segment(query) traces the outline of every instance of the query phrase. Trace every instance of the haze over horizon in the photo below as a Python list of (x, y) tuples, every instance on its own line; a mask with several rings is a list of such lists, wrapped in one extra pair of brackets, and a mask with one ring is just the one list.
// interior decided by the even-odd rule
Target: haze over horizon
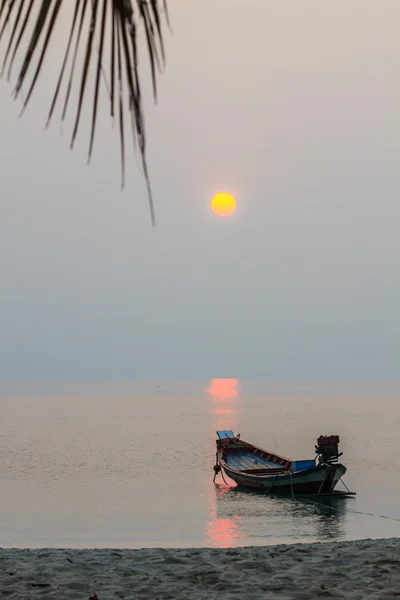
[[(166, 71), (158, 80), (158, 104), (153, 107), (146, 55), (141, 62), (146, 103), (147, 155), (155, 202), (157, 225), (151, 228), (145, 184), (136, 159), (128, 155), (126, 188), (121, 194), (118, 132), (107, 119), (99, 121), (93, 158), (87, 167), (88, 124), (83, 127), (74, 152), (69, 151), (70, 120), (62, 136), (58, 119), (46, 133), (43, 129), (62, 56), (63, 40), (56, 41), (46, 76), (42, 76), (26, 114), (18, 120), (20, 105), (11, 99), (12, 85), (0, 79), (0, 136), (2, 231), (0, 246), (1, 296), (0, 380), (125, 380), (143, 378), (192, 378), (353, 379), (398, 380), (400, 360), (400, 174), (400, 86), (399, 1), (389, 0), (369, 4), (359, 0), (322, 4), (317, 0), (279, 2), (247, 0), (168, 1), (173, 35), (165, 27)], [(210, 211), (211, 197), (222, 190), (234, 194), (238, 210), (229, 218), (220, 219)]]

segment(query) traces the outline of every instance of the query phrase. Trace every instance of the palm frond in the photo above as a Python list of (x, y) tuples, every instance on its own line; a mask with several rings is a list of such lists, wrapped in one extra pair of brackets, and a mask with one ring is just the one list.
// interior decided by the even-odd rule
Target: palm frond
[[(166, 0), (142, 0), (57, 0), (0, 0), (0, 44), (8, 33), (0, 74), (7, 72), (7, 79), (11, 78), (16, 59), (21, 58), (14, 91), (14, 98), (21, 97), (23, 85), (28, 83), (28, 91), (23, 101), (22, 113), (28, 104), (36, 87), (58, 23), (63, 5), (73, 5), (70, 28), (63, 59), (48, 115), (46, 127), (50, 124), (57, 105), (69, 65), (69, 75), (66, 85), (61, 117), (62, 121), (66, 119), (77, 67), (81, 67), (78, 98), (71, 140), (72, 149), (79, 130), (84, 102), (87, 94), (90, 68), (94, 64), (94, 83), (88, 161), (92, 156), (94, 145), (102, 77), (110, 104), (110, 114), (113, 119), (117, 100), (121, 151), (121, 179), (124, 186), (125, 160), (125, 133), (124, 124), (128, 110), (134, 142), (139, 149), (144, 176), (147, 184), (152, 224), (156, 222), (146, 159), (146, 150), (143, 108), (138, 63), (138, 46), (137, 41), (138, 27), (143, 27), (149, 59), (154, 98), (157, 98), (157, 75), (165, 65), (162, 18), (169, 24)], [(104, 55), (109, 52), (109, 78), (104, 67)]]

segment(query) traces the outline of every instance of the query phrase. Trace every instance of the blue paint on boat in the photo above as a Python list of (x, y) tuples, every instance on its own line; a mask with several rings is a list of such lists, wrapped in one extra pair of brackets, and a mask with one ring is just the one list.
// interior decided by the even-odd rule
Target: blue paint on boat
[(316, 466), (316, 462), (315, 459), (313, 460), (301, 460), (293, 461), (292, 466), (292, 472), (295, 472), (308, 469), (311, 469)]
[(228, 454), (227, 459), (227, 463), (230, 468), (237, 470), (257, 469), (264, 468), (282, 468), (282, 465), (273, 462), (268, 460), (264, 457), (258, 456), (253, 453), (249, 452), (237, 452)]
[(227, 439), (225, 438), (231, 439), (235, 437), (233, 431), (231, 430), (220, 430), (222, 431), (217, 431), (217, 436), (218, 434), (219, 439)]

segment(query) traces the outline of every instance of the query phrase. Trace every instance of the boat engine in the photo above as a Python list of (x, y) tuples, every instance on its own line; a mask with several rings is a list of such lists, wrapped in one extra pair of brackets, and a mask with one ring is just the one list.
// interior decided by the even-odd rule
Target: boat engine
[(317, 440), (317, 445), (315, 446), (315, 450), (316, 454), (320, 456), (320, 461), (329, 464), (337, 462), (342, 453), (339, 453), (338, 447), (339, 441), (339, 435), (321, 435)]

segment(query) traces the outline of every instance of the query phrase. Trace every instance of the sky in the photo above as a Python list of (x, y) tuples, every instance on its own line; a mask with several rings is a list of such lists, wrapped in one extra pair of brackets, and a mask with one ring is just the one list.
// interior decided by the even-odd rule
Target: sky
[[(158, 82), (158, 104), (152, 103), (147, 55), (141, 57), (145, 103), (148, 164), (154, 193), (157, 225), (151, 226), (146, 190), (138, 159), (129, 152), (126, 188), (121, 192), (118, 135), (102, 104), (93, 159), (87, 166), (88, 126), (83, 127), (73, 152), (69, 148), (70, 119), (62, 129), (58, 118), (46, 132), (44, 126), (69, 22), (67, 13), (28, 110), (19, 119), (20, 103), (11, 99), (12, 85), (0, 79), (0, 192), (1, 214), (0, 259), (0, 381), (82, 381), (225, 377), (291, 380), (398, 380), (400, 360), (400, 166), (400, 44), (398, 38), (399, 0), (341, 0), (331, 3), (314, 0), (169, 0), (172, 31), (165, 30), (167, 65)], [(234, 194), (238, 209), (231, 218), (220, 219), (210, 211), (211, 197), (220, 190)]]

